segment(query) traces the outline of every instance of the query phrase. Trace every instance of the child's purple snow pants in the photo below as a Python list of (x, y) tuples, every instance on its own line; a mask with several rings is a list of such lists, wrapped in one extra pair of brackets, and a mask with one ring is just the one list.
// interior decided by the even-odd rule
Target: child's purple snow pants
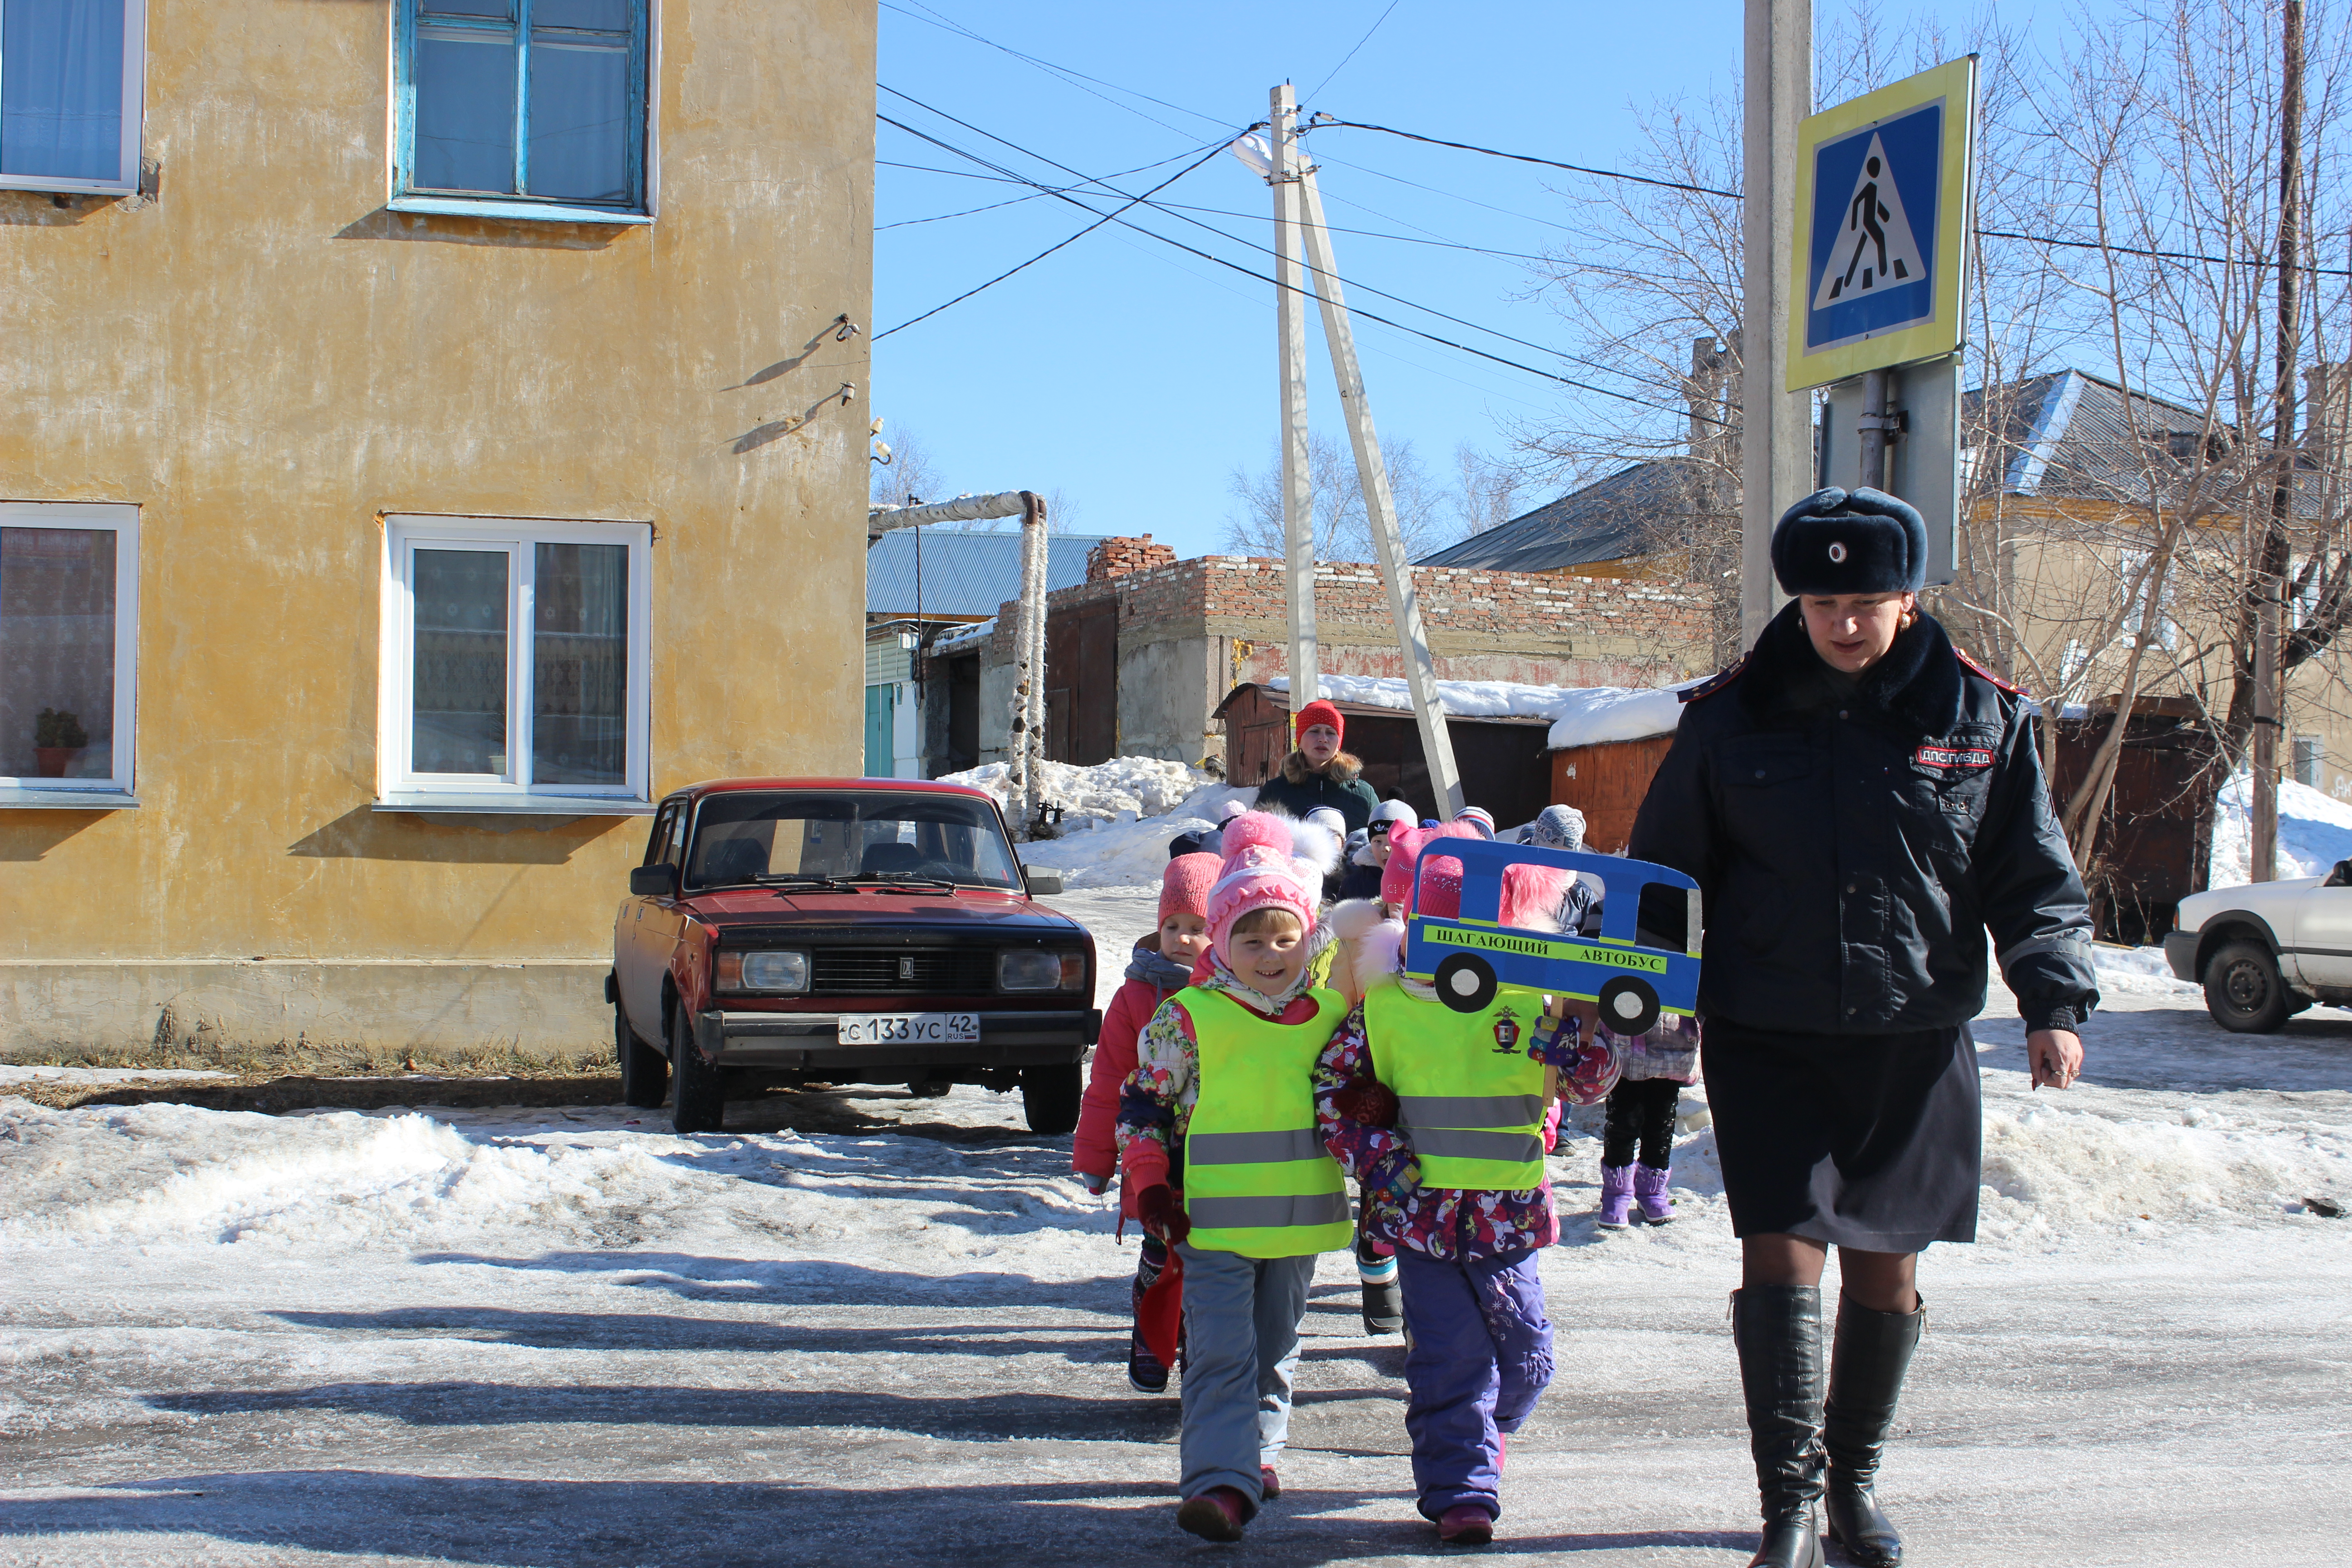
[(1476, 1504), (1498, 1519), (1502, 1436), (1518, 1429), (1553, 1375), (1552, 1336), (1533, 1248), (1491, 1258), (1436, 1259), (1409, 1247), (1398, 1248), (1408, 1344), (1405, 1370), (1409, 1398), (1406, 1415), (1420, 1512), (1433, 1521), (1460, 1503)]

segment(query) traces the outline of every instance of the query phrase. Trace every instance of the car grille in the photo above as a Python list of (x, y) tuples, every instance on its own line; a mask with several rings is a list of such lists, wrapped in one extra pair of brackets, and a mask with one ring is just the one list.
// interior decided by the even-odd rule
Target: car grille
[(994, 949), (890, 950), (822, 947), (813, 950), (812, 994), (977, 994), (993, 991), (997, 958)]

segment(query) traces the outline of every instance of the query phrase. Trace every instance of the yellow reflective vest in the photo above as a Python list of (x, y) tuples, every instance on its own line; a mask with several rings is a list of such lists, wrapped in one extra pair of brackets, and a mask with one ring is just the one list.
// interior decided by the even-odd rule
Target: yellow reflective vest
[(1400, 1099), (1399, 1127), (1412, 1143), (1424, 1185), (1464, 1190), (1519, 1192), (1537, 1188), (1544, 1179), (1541, 1131), (1546, 1110), (1546, 1068), (1526, 1054), (1540, 1016), (1540, 1003), (1525, 991), (1505, 987), (1486, 1010), (1462, 1014), (1437, 1001), (1416, 998), (1399, 984), (1381, 984), (1365, 996), (1365, 1026), (1377, 1075)]
[(1184, 1195), (1192, 1247), (1253, 1258), (1297, 1257), (1349, 1246), (1354, 1229), (1341, 1172), (1317, 1133), (1311, 1078), (1316, 1061), (1349, 1010), (1344, 997), (1325, 989), (1307, 992), (1317, 1009), (1312, 1021), (1297, 1025), (1276, 1024), (1220, 991), (1191, 986), (1178, 994), (1192, 1021), (1198, 1058), (1198, 1092), (1184, 1140)]

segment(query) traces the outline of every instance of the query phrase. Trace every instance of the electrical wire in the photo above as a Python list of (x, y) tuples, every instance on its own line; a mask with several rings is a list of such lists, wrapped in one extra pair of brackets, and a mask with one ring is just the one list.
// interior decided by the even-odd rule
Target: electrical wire
[[(912, 2), (931, 15), (921, 16), (889, 0), (878, 0), (881, 5), (913, 20), (956, 34), (1021, 60), (1064, 81), (1066, 85), (1077, 86), (1080, 81), (1093, 83), (1195, 118), (1213, 125), (1224, 123), (1223, 117), (1209, 114), (1057, 64), (996, 42), (918, 0)], [(1079, 87), (1080, 91), (1087, 91), (1125, 111), (1182, 134), (1180, 129), (1087, 87)]]
[(1697, 194), (1739, 200), (1739, 194), (1696, 184), (1565, 163), (1561, 161), (1505, 152), (1464, 142), (1444, 140), (1370, 123), (1342, 121), (1318, 114), (1299, 128), (1301, 134), (1323, 127), (1360, 129), (1388, 134), (1421, 142), (1565, 170), (1586, 174)]
[[(1037, 199), (1045, 193), (1033, 190), (1028, 195), (960, 211), (877, 226), (875, 232), (966, 216)], [(1116, 179), (1152, 170), (1226, 143), (1220, 140), (1194, 147), (1152, 163), (1102, 176), (1101, 180)], [(928, 169), (927, 172), (1007, 184), (1024, 184), (1003, 176), (969, 174), (963, 171)], [(888, 166), (920, 169), (926, 166), (889, 163)], [(1098, 180), (1087, 179), (1081, 184), (1099, 184)]]
[[(868, 342), (877, 342), (931, 317), (1013, 276), (1107, 224), (1120, 220), (1119, 214), (1145, 201), (1149, 195), (1167, 187), (1204, 164), (1223, 151), (1224, 143), (1221, 142), (1199, 159), (1140, 196), (1130, 198), (1127, 205), (1110, 214), (1100, 216), (1097, 220), (1001, 274), (919, 315), (875, 335)], [(1097, 211), (1061, 192), (1039, 184), (1038, 194), (1059, 196), (1089, 212)], [(952, 152), (959, 151), (898, 121), (877, 117)]]
[(1301, 101), (1309, 103), (1319, 95), (1364, 47), (1401, 4), (1402, 0), (1391, 0), (1391, 3), (1371, 26), (1324, 79)]

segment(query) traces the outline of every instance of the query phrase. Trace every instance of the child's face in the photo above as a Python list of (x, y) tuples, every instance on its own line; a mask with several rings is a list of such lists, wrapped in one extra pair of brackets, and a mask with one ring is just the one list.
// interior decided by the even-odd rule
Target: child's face
[(1236, 977), (1264, 996), (1274, 997), (1287, 990), (1297, 979), (1306, 965), (1307, 952), (1304, 930), (1295, 922), (1287, 922), (1234, 934), (1229, 943), (1230, 964)]
[(1370, 855), (1375, 864), (1384, 868), (1390, 859), (1391, 849), (1389, 829), (1384, 826), (1370, 833), (1369, 839)]
[(1172, 962), (1187, 965), (1194, 964), (1210, 946), (1207, 923), (1201, 916), (1172, 912), (1159, 927), (1160, 951), (1162, 956)]

